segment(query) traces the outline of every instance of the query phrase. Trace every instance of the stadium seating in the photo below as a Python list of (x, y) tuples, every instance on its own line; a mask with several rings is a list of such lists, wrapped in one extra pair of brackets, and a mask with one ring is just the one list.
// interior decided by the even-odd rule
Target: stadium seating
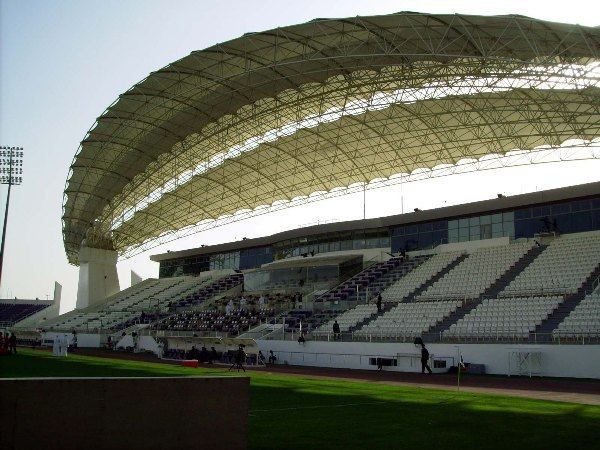
[(477, 298), (482, 294), (532, 248), (535, 244), (532, 241), (501, 246), (482, 248), (476, 250), (447, 274), (431, 286), (416, 299), (420, 301), (425, 300), (448, 299), (456, 298), (463, 299), (472, 299)]
[(420, 336), (436, 324), (449, 315), (461, 305), (461, 301), (437, 301), (429, 302), (400, 303), (389, 311), (383, 314), (373, 321), (367, 324), (354, 333), (359, 336), (371, 336), (375, 338), (394, 338), (399, 337), (412, 338)]
[(500, 337), (511, 338), (528, 338), (530, 333), (534, 331), (537, 326), (553, 312), (563, 300), (562, 296), (535, 296), (529, 297), (486, 299), (479, 305), (444, 332), (444, 337), (455, 338), (496, 338)]
[(216, 295), (223, 293), (243, 283), (243, 274), (239, 273), (235, 273), (218, 279), (212, 282), (208, 282), (204, 283), (201, 289), (196, 292), (189, 294), (184, 298), (174, 303), (174, 307), (179, 308), (185, 308), (198, 305), (205, 302)]
[(369, 318), (374, 314), (377, 313), (377, 308), (375, 304), (362, 304), (345, 312), (317, 328), (316, 332), (331, 332), (333, 327), (334, 321), (337, 321), (341, 332), (345, 332), (356, 326), (359, 323)]
[(51, 330), (67, 330), (94, 331), (98, 329), (120, 330), (136, 324), (150, 323), (162, 317), (177, 308), (201, 303), (241, 282), (241, 274), (234, 274), (216, 280), (208, 279), (202, 281), (194, 277), (178, 277), (146, 280), (114, 295), (101, 305), (61, 316), (57, 320), (46, 323), (45, 328)]
[(593, 270), (597, 268), (600, 263), (600, 233), (585, 233), (587, 234), (565, 235), (560, 237), (551, 242), (545, 250), (502, 291), (499, 296), (509, 297), (522, 295), (541, 294), (545, 295), (562, 294), (568, 294), (576, 292)]
[(596, 290), (594, 293), (587, 295), (559, 325), (554, 332), (554, 337), (569, 338), (581, 337), (600, 338), (600, 290)]
[(398, 302), (403, 300), (433, 277), (442, 271), (457, 259), (462, 254), (459, 252), (448, 252), (436, 254), (409, 272), (385, 290), (382, 294), (383, 301), (388, 302)]
[(376, 263), (360, 272), (342, 283), (333, 289), (315, 299), (316, 302), (329, 301), (335, 302), (338, 301), (366, 301), (367, 291), (376, 292), (373, 288), (367, 289), (378, 280), (391, 271), (401, 266), (404, 262), (402, 258), (397, 257), (393, 257), (383, 262)]
[(159, 324), (159, 328), (180, 331), (213, 332), (217, 332), (232, 336), (268, 321), (275, 317), (275, 310), (271, 309), (257, 310), (242, 310), (236, 309), (229, 314), (216, 310), (211, 310), (181, 313), (169, 317)]
[(49, 304), (36, 304), (32, 303), (30, 304), (16, 303), (2, 302), (0, 305), (0, 325), (5, 326), (10, 326), (40, 311), (49, 306)]

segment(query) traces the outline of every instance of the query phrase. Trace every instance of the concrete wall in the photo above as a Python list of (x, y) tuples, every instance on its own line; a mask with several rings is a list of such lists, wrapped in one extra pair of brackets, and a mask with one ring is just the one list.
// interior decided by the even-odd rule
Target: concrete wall
[(128, 449), (160, 450), (215, 449), (245, 449), (247, 445), (247, 422), (249, 407), (249, 379), (240, 377), (190, 378), (124, 378), (10, 379), (0, 380), (0, 409), (2, 416), (0, 423), (0, 447), (4, 450), (40, 450), (90, 449), (99, 450)]
[[(103, 341), (101, 334), (87, 333), (77, 333), (77, 346), (83, 348), (97, 348), (101, 346)], [(43, 332), (42, 335), (42, 340), (54, 340), (57, 336), (66, 337), (70, 345), (73, 341), (73, 337), (72, 333), (58, 332)]]
[(117, 252), (113, 251), (94, 248), (82, 247), (79, 253), (79, 257), (80, 265), (76, 309), (82, 309), (99, 303), (107, 297), (119, 292), (119, 281), (116, 266), (118, 256)]
[[(509, 374), (509, 360), (511, 371), (515, 375), (517, 368), (515, 351), (540, 353), (540, 364), (531, 364), (534, 374), (553, 377), (600, 378), (600, 345), (554, 345), (478, 344), (428, 344), (427, 347), (432, 355), (446, 360), (454, 365), (459, 353), (463, 356), (465, 362), (484, 364), (487, 374)], [(393, 357), (399, 355), (397, 367), (385, 368), (389, 370), (420, 372), (419, 349), (414, 344), (392, 343), (336, 342), (320, 342), (310, 341), (303, 345), (293, 341), (256, 340), (263, 354), (268, 355), (269, 350), (273, 350), (278, 358), (278, 362), (299, 365), (361, 369), (375, 369), (375, 366), (369, 365), (369, 357)], [(410, 358), (411, 353), (416, 357)]]

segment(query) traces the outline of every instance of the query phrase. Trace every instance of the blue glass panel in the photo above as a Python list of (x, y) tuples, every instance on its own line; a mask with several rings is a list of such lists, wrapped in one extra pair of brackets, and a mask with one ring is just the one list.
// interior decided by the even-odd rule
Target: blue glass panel
[(582, 211), (591, 209), (591, 201), (589, 200), (581, 200), (577, 201), (573, 201), (572, 204), (572, 210), (573, 212), (578, 211)]
[(572, 213), (572, 228), (573, 232), (577, 232), (592, 231), (592, 214), (588, 210), (584, 212)]
[(514, 219), (517, 220), (526, 219), (531, 217), (531, 209), (528, 208), (524, 209), (514, 210)]
[(420, 233), (425, 232), (429, 232), (433, 230), (433, 223), (431, 222), (426, 222), (428, 223), (423, 223), (418, 225), (419, 234)]
[(564, 203), (563, 203), (552, 205), (551, 210), (552, 208), (552, 215), (556, 215), (568, 213), (571, 211), (571, 204), (568, 202)]

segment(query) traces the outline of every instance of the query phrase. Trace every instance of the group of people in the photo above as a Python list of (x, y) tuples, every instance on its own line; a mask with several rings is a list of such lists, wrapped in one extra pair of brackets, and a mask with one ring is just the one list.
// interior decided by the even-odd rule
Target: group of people
[(0, 332), (0, 355), (17, 354), (16, 345), (16, 336), (14, 332), (9, 334), (8, 332), (4, 333)]
[(195, 346), (191, 346), (193, 347), (188, 351), (187, 356), (188, 359), (197, 359), (201, 363), (207, 363), (211, 364), (219, 359), (218, 354), (214, 346), (212, 346), (210, 352), (204, 345), (199, 351)]
[(52, 350), (54, 356), (67, 356), (69, 347), (70, 347), (68, 336), (64, 334), (62, 335), (56, 335), (53, 340), (53, 345)]

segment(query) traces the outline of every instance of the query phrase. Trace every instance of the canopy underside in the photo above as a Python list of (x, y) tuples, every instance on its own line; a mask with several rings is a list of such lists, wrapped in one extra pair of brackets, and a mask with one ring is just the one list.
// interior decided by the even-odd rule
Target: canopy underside
[(76, 263), (80, 244), (126, 251), (174, 230), (258, 206), (403, 173), (519, 149), (533, 149), (542, 145), (558, 146), (570, 139), (589, 141), (600, 135), (600, 95), (598, 85), (598, 29), (551, 23), (520, 17), (435, 16), (412, 13), (402, 13), (388, 16), (318, 21), (250, 35), (192, 54), (151, 75), (124, 94), (101, 116), (85, 138), (72, 164), (65, 191), (63, 233), (69, 262)]

